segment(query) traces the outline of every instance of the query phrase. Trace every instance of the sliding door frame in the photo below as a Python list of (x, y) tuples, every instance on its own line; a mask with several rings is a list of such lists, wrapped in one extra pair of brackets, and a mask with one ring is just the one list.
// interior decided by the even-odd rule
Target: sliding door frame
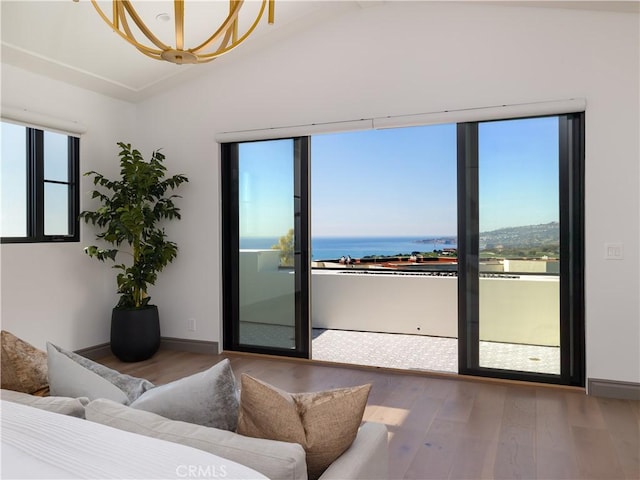
[(584, 113), (559, 114), (559, 167), (560, 253), (560, 375), (481, 367), (479, 363), (479, 142), (478, 126), (481, 122), (458, 123), (458, 341), (458, 370), (459, 374), (580, 386), (585, 385), (584, 320)]
[(306, 358), (311, 358), (310, 301), (310, 195), (309, 165), (310, 159), (310, 137), (297, 137), (289, 139), (293, 141), (294, 183), (294, 228), (295, 312), (295, 348), (291, 349), (243, 344), (240, 341), (240, 288), (239, 265), (240, 238), (239, 225), (239, 146), (241, 142), (221, 143), (221, 189), (222, 273), (223, 350)]
[[(585, 112), (552, 115), (558, 117), (559, 144), (560, 276), (560, 375), (483, 367), (479, 365), (479, 145), (479, 125), (486, 121), (457, 122), (458, 272), (458, 374), (580, 386), (585, 385), (584, 274), (584, 147)], [(294, 137), (295, 267), (296, 271), (295, 330), (295, 349), (283, 349), (239, 344), (239, 186), (238, 169), (239, 143), (221, 143), (222, 262), (223, 348), (227, 350), (311, 358), (311, 333), (310, 310), (311, 301), (310, 232), (310, 136)], [(491, 121), (533, 117), (510, 117)]]

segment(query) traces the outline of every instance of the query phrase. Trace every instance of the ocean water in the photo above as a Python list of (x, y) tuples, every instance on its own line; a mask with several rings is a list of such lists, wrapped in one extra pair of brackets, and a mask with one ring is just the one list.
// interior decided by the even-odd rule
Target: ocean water
[[(426, 236), (398, 237), (312, 237), (312, 260), (326, 260), (337, 259), (348, 255), (355, 259), (373, 255), (390, 256), (400, 254), (408, 255), (415, 251), (420, 252), (430, 252), (435, 249), (450, 248), (456, 248), (455, 238), (452, 243), (446, 244), (439, 242), (418, 243), (418, 240), (446, 237), (424, 235)], [(240, 240), (240, 249), (255, 249), (270, 248), (278, 242), (278, 238), (252, 237), (245, 237)]]

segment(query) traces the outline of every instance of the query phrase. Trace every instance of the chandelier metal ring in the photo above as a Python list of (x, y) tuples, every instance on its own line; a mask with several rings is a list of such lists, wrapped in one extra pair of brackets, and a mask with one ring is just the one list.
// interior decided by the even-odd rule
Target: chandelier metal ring
[[(185, 48), (184, 41), (184, 29), (185, 9), (184, 0), (174, 0), (175, 46), (169, 45), (161, 41), (145, 24), (130, 0), (112, 0), (112, 18), (109, 18), (95, 0), (91, 0), (92, 5), (104, 21), (121, 37), (148, 57), (158, 60), (163, 60), (178, 64), (189, 64), (209, 62), (239, 46), (256, 28), (263, 16), (265, 10), (268, 4), (268, 24), (274, 24), (274, 18), (275, 0), (262, 0), (256, 18), (242, 35), (239, 34), (239, 15), (245, 0), (229, 0), (229, 12), (227, 16), (214, 33), (202, 43), (192, 48)], [(134, 24), (153, 46), (145, 45), (136, 38), (130, 26), (130, 20)]]

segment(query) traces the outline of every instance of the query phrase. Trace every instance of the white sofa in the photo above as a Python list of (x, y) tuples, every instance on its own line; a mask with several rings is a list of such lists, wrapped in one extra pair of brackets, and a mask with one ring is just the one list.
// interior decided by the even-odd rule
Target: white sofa
[(2, 446), (2, 461), (0, 467), (0, 478), (41, 480), (58, 479), (87, 479), (134, 480), (200, 478), (234, 480), (265, 480), (267, 477), (248, 467), (205, 451), (116, 429), (75, 417), (3, 400), (1, 404)]
[[(89, 421), (132, 433), (188, 446), (238, 463), (256, 471), (273, 480), (305, 480), (307, 475), (304, 449), (297, 444), (247, 437), (229, 431), (166, 419), (156, 414), (128, 407), (109, 400), (99, 399), (92, 401), (54, 397), (41, 398), (15, 392), (2, 391), (2, 399), (68, 415), (84, 417)], [(388, 478), (388, 461), (387, 428), (382, 424), (366, 422), (361, 427), (354, 442), (321, 476), (320, 480), (345, 480), (354, 479), (373, 480)]]

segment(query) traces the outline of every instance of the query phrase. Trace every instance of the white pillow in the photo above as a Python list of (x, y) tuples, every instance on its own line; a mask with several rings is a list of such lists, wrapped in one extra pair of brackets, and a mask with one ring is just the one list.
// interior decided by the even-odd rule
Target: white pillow
[(85, 412), (87, 420), (135, 433), (197, 448), (242, 464), (255, 470), (272, 479), (285, 480), (307, 480), (305, 452), (299, 444), (247, 437), (231, 432), (167, 419), (155, 414), (138, 410), (106, 400), (91, 401), (86, 407)]
[(48, 368), (48, 373), (50, 392), (51, 396), (76, 397), (87, 397), (91, 400), (98, 398), (106, 398), (124, 404), (128, 404), (144, 392), (154, 387), (152, 383), (142, 379), (123, 374), (47, 342)]
[(131, 403), (131, 407), (151, 412), (173, 420), (179, 420), (200, 425), (227, 430), (235, 431), (237, 425), (238, 407), (239, 403), (236, 382), (228, 359), (225, 359), (207, 370), (152, 389), (145, 392), (137, 399)]

